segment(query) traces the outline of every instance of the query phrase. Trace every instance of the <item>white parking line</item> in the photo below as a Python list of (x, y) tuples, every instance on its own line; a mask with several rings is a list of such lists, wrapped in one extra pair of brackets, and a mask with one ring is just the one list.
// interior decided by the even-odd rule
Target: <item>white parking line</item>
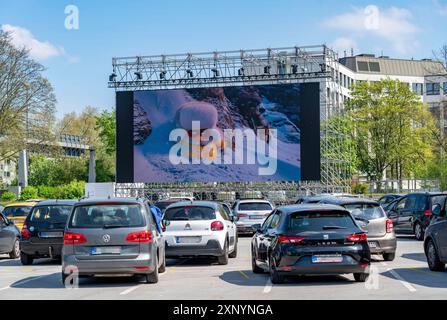
[(266, 294), (270, 293), (272, 289), (273, 284), (271, 283), (270, 279), (268, 279), (266, 284), (263, 290), (263, 293)]
[(121, 295), (126, 295), (143, 286), (143, 284), (139, 285), (137, 285), (125, 290), (124, 291), (119, 294)]
[[(395, 278), (404, 286), (411, 292), (415, 292), (418, 290), (415, 288), (403, 278), (394, 270), (390, 268), (387, 268), (387, 271), (391, 273), (391, 275)], [(389, 267), (388, 266), (385, 262), (381, 262), (381, 265), (385, 267)]]

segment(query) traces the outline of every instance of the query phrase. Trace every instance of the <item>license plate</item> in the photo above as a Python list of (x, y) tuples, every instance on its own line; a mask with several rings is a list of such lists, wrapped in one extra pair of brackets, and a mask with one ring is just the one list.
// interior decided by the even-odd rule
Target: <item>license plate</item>
[(263, 219), (266, 217), (263, 215), (252, 215), (248, 218), (255, 220)]
[(339, 263), (343, 261), (343, 259), (342, 255), (315, 255), (313, 256), (312, 257), (312, 263), (316, 264), (321, 263)]
[(62, 238), (63, 236), (63, 232), (40, 232), (39, 235), (42, 238)]
[(375, 242), (368, 242), (370, 248), (377, 248), (378, 246), (379, 245)]
[(176, 237), (176, 242), (178, 243), (189, 244), (193, 244), (200, 243), (201, 241), (201, 237), (199, 236), (195, 237)]
[(91, 249), (91, 253), (92, 255), (111, 254), (120, 254), (121, 252), (121, 248), (119, 247), (92, 247)]

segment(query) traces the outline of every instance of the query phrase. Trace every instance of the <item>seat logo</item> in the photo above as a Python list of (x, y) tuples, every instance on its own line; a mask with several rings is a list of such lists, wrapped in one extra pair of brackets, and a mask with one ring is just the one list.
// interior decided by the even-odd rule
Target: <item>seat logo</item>
[(190, 224), (188, 224), (190, 223), (186, 224), (184, 230), (192, 230)]
[(103, 237), (103, 242), (106, 243), (110, 242), (111, 238), (110, 235), (106, 234), (107, 235), (103, 235), (102, 239)]

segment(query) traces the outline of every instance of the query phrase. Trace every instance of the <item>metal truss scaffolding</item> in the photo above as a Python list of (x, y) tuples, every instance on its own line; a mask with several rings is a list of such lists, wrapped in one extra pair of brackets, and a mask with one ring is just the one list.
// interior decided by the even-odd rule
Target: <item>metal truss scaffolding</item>
[(252, 50), (246, 50), (206, 53), (115, 58), (112, 61), (113, 71), (109, 78), (109, 87), (119, 91), (128, 91), (217, 87), (271, 84), (281, 84), (315, 82), (320, 83), (321, 103), (321, 153), (322, 177), (321, 181), (288, 182), (188, 184), (184, 183), (170, 184), (125, 184), (117, 187), (117, 194), (152, 197), (150, 194), (163, 194), (170, 191), (183, 192), (190, 190), (202, 198), (216, 197), (218, 193), (233, 192), (241, 194), (248, 192), (260, 192), (265, 198), (269, 192), (283, 191), (288, 193), (288, 198), (293, 195), (327, 192), (347, 192), (350, 188), (349, 156), (350, 152), (343, 127), (343, 103), (341, 98), (341, 88), (338, 69), (338, 60), (336, 54), (324, 45)]

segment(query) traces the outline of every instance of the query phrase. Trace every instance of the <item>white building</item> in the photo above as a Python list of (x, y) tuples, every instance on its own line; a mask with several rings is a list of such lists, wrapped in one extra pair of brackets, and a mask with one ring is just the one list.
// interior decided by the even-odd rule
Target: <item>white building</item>
[(16, 173), (17, 171), (16, 166), (17, 166), (15, 161), (9, 160), (2, 160), (4, 161), (0, 161), (0, 184), (8, 185), (12, 185), (11, 184), (16, 177)]
[(340, 58), (338, 68), (340, 84), (342, 88), (339, 99), (343, 100), (349, 98), (350, 86), (359, 81), (366, 81), (371, 82), (380, 81), (387, 78), (400, 81), (409, 85), (412, 90), (418, 94), (423, 102), (428, 104), (431, 111), (436, 115), (440, 117), (439, 122), (445, 128), (445, 120), (444, 111), (440, 106), (443, 102), (447, 102), (447, 71), (442, 63), (428, 59), (418, 60), (394, 59), (386, 56), (376, 57), (370, 54), (363, 54), (355, 56)]

